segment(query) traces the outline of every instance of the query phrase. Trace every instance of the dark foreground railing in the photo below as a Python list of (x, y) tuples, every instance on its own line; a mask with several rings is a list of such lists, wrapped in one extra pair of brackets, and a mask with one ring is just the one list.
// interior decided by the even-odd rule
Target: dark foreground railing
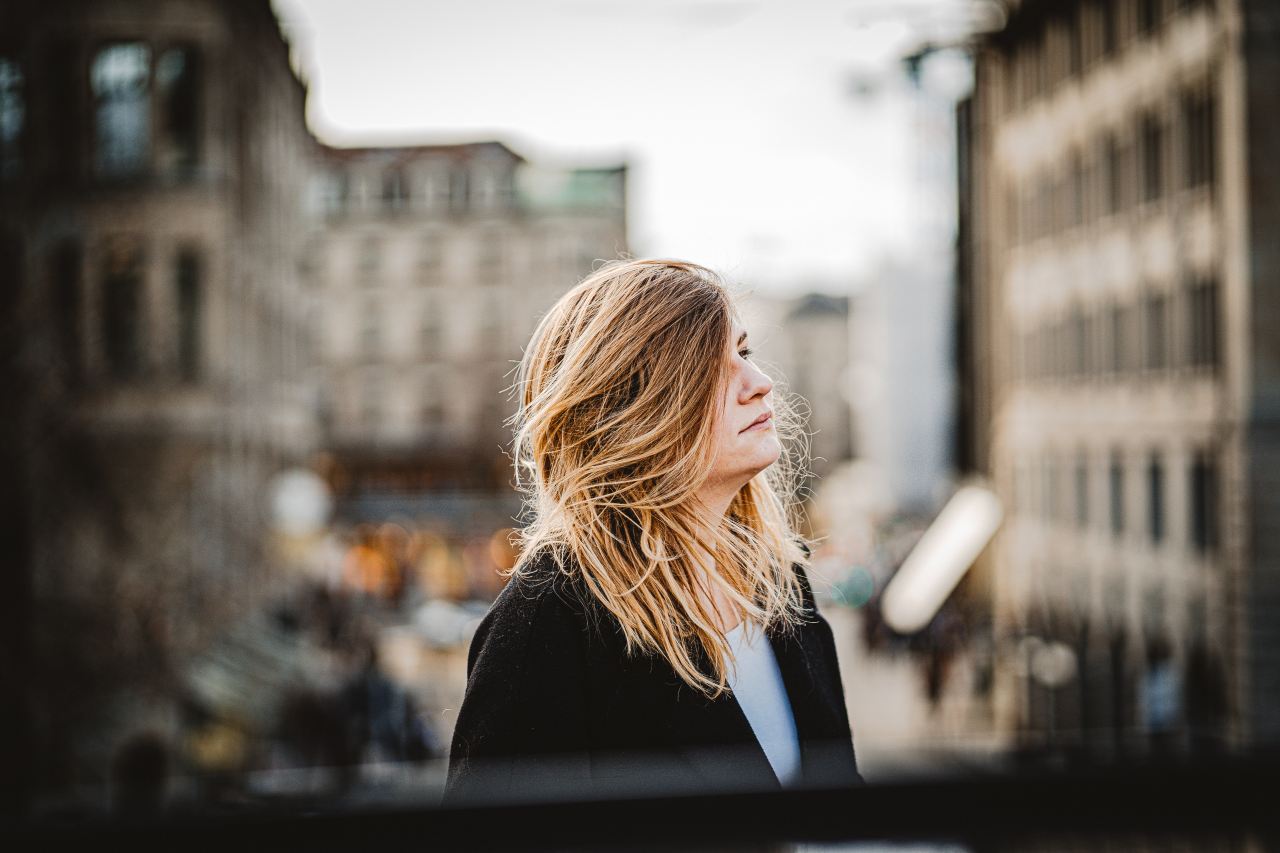
[(288, 809), (229, 815), (170, 815), (145, 821), (97, 820), (9, 823), (0, 829), (0, 846), (7, 850), (71, 848), (141, 850), (425, 850), (670, 849), (693, 850), (785, 849), (791, 843), (944, 842), (975, 850), (1081, 849), (1101, 842), (1109, 849), (1280, 849), (1280, 760), (1270, 755), (1108, 768), (1095, 767), (1067, 771), (969, 772), (944, 778), (868, 785), (854, 789), (817, 789), (709, 795), (381, 810)]

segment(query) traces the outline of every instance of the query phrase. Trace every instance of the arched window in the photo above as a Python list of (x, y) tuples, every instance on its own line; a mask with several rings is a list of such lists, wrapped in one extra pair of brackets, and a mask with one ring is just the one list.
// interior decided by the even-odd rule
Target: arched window
[(12, 180), (21, 173), (23, 165), (22, 142), (26, 116), (24, 92), (24, 77), (20, 65), (13, 59), (0, 56), (0, 180)]
[(407, 207), (409, 197), (408, 185), (403, 172), (398, 166), (385, 170), (382, 179), (382, 199), (384, 209), (390, 212), (398, 212)]
[(177, 259), (175, 269), (175, 298), (177, 309), (178, 368), (180, 377), (185, 381), (192, 382), (200, 377), (202, 340), (201, 325), (203, 301), (200, 258), (194, 249), (182, 250)]
[(164, 172), (181, 176), (190, 175), (198, 164), (200, 152), (201, 74), (200, 55), (194, 46), (182, 45), (166, 49), (158, 57), (155, 73), (161, 125), (157, 143), (158, 166)]
[(469, 175), (465, 166), (460, 166), (453, 169), (450, 175), (450, 210), (455, 213), (467, 212), (469, 204)]
[(97, 52), (92, 62), (91, 83), (94, 100), (95, 131), (94, 164), (95, 172), (101, 177), (127, 177), (143, 173), (148, 168), (150, 152), (150, 102), (149, 98), (151, 54), (148, 46), (139, 42), (109, 44)]
[(141, 371), (141, 314), (142, 256), (140, 247), (131, 243), (119, 243), (109, 247), (102, 291), (102, 319), (107, 373), (112, 379), (123, 380), (136, 377)]
[(73, 240), (66, 240), (54, 249), (50, 262), (50, 279), (60, 354), (68, 383), (74, 385), (80, 380), (83, 354), (81, 327), (81, 315), (83, 299), (81, 278), (82, 274), (82, 253), (79, 243)]

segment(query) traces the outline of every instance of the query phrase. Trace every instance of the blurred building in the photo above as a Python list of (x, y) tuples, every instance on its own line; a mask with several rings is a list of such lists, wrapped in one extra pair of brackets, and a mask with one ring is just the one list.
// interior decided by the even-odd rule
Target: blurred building
[(441, 515), (430, 496), (461, 491), (510, 492), (511, 462), (504, 453), (512, 431), (504, 422), (516, 409), (509, 392), (522, 351), (543, 313), (598, 262), (626, 253), (625, 168), (557, 169), (533, 165), (498, 141), (466, 144), (321, 149), (312, 198), (323, 217), (309, 244), (305, 267), (316, 307), (309, 323), (319, 345), (314, 368), (322, 399), (325, 439), (335, 461), (334, 477), (344, 497), (366, 501), (390, 494), (410, 497), (382, 509), (404, 513)]
[(951, 481), (950, 437), (953, 377), (950, 348), (950, 250), (942, 251), (926, 242), (916, 258), (886, 262), (854, 298), (849, 343), (849, 397), (853, 411), (859, 466), (856, 478), (871, 510), (879, 517), (900, 513), (930, 519), (941, 506)]
[[(289, 51), (267, 1), (156, 3), (14, 2), (0, 6), (0, 256), (4, 295), (7, 452), (5, 506), (23, 530), (13, 556), (30, 586), (30, 617), (36, 738), (44, 771), (57, 776), (80, 734), (165, 723), (172, 665), (207, 640), (229, 616), (262, 599), (271, 575), (263, 552), (268, 477), (315, 446), (316, 430), (302, 383), (302, 318), (296, 311), (306, 176), (305, 86), (290, 67)], [(109, 701), (95, 691), (122, 689)]]
[(977, 45), (975, 94), (962, 108), (961, 403), (960, 457), (970, 469), (990, 476), (1007, 506), (1006, 524), (984, 562), (993, 579), (996, 630), (1003, 654), (997, 693), (1003, 724), (1053, 744), (1108, 748), (1266, 743), (1280, 737), (1280, 583), (1280, 555), (1273, 530), (1280, 515), (1280, 364), (1276, 350), (1280, 175), (1273, 162), (1280, 145), (1275, 95), (1280, 79), (1280, 7), (1249, 0), (1127, 0), (1053, 3), (1011, 2), (1006, 27)]
[(809, 403), (808, 427), (811, 433), (812, 471), (819, 480), (840, 464), (849, 460), (854, 454), (851, 408), (849, 404), (847, 356), (849, 349), (850, 321), (850, 300), (849, 296), (811, 293), (794, 299), (783, 320), (785, 341), (782, 359), (791, 389)]
[(803, 399), (802, 411), (806, 430), (810, 435), (811, 467), (815, 480), (819, 480), (853, 456), (852, 419), (848, 396), (849, 296), (818, 293), (808, 293), (798, 297), (780, 298), (752, 294), (743, 300), (753, 347), (767, 372), (776, 367), (777, 376), (788, 390)]

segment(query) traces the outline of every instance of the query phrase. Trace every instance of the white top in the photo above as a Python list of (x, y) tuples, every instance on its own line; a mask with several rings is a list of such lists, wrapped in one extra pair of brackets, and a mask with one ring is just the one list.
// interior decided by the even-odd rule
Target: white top
[(793, 715), (783, 679), (770, 643), (755, 622), (744, 632), (745, 619), (725, 635), (737, 662), (737, 674), (730, 668), (729, 683), (738, 702), (781, 784), (785, 786), (797, 778), (800, 770), (800, 748)]

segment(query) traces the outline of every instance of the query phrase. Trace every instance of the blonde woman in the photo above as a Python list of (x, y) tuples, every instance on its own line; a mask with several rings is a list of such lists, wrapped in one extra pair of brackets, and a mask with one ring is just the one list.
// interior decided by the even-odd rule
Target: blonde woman
[(770, 788), (859, 783), (832, 631), (816, 608), (804, 569), (809, 552), (791, 527), (784, 440), (799, 436), (769, 378), (756, 365), (728, 290), (711, 269), (676, 260), (626, 260), (606, 264), (564, 295), (538, 326), (518, 370), (514, 457), (532, 520), (521, 533), (522, 557), (474, 635), (469, 651), (467, 688), (454, 730), (445, 796), (514, 798)]

